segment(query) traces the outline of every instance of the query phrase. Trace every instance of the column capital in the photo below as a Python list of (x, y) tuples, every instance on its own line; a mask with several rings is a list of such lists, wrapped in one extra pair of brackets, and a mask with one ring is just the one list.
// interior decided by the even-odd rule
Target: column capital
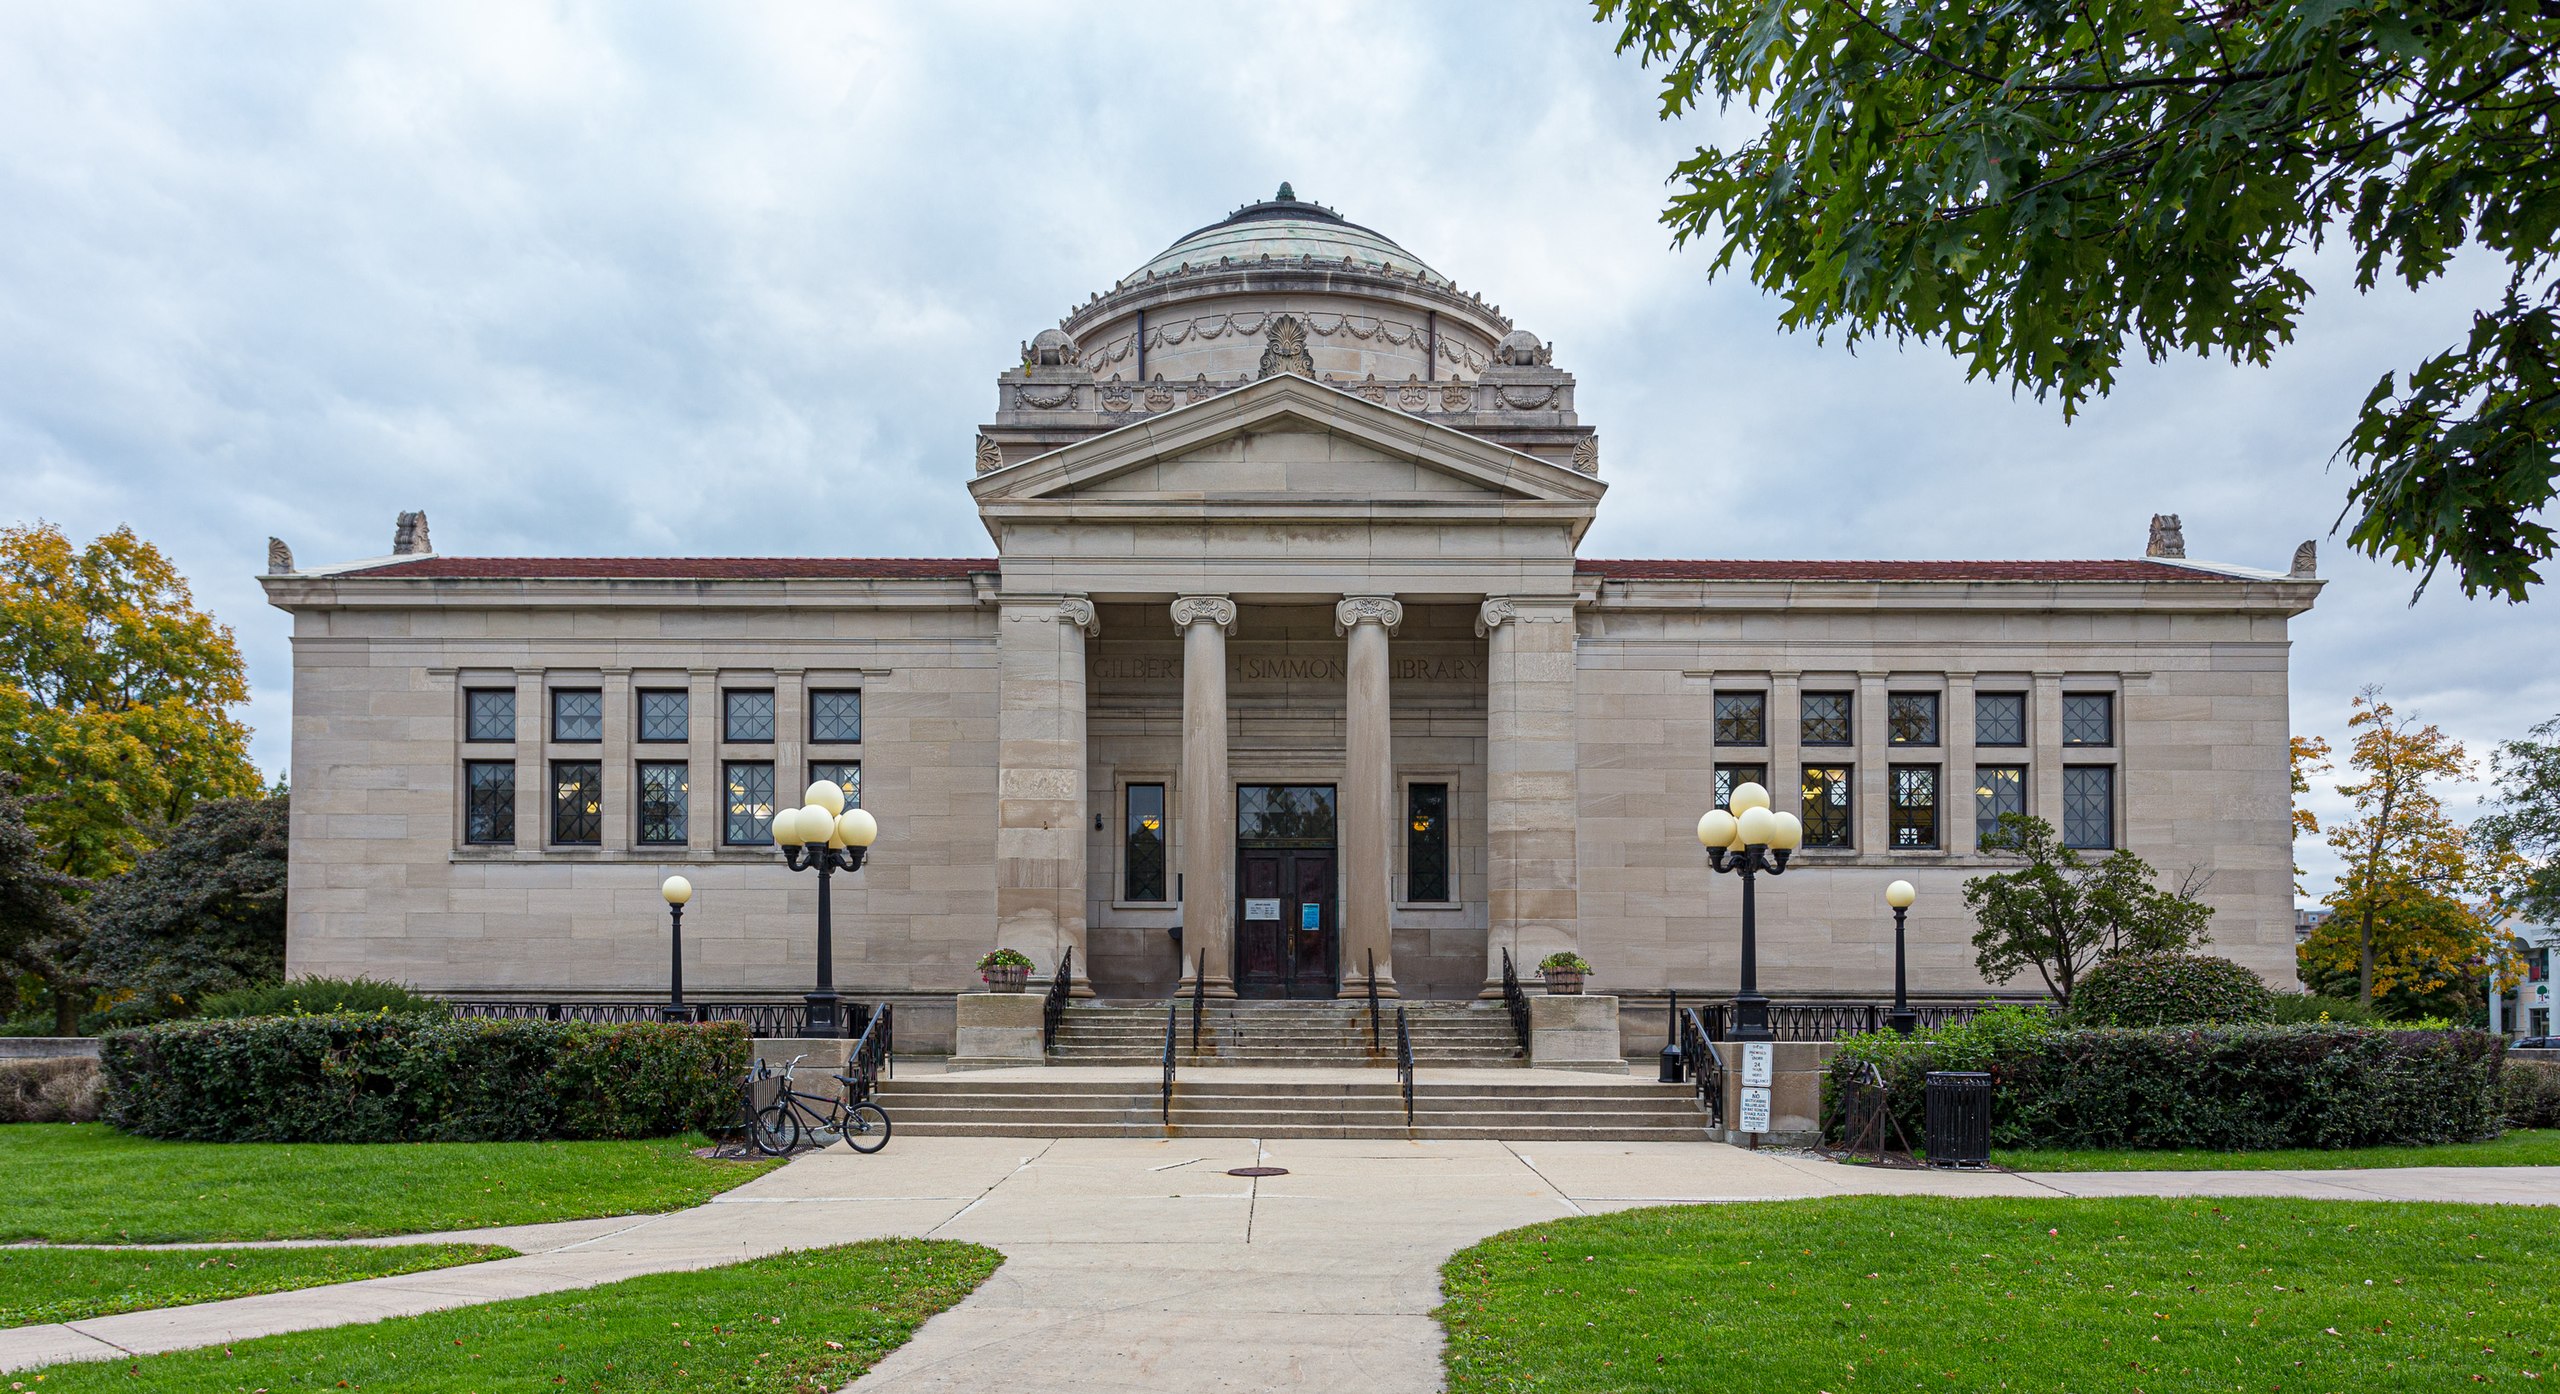
[(1083, 631), (1088, 638), (1099, 638), (1100, 628), (1096, 608), (1090, 599), (1080, 596), (1069, 596), (1058, 600), (1057, 609), (1060, 617), (1067, 623)]
[(1403, 606), (1390, 595), (1349, 595), (1338, 601), (1335, 610), (1335, 629), (1337, 636), (1344, 635), (1363, 621), (1375, 621), (1391, 636), (1399, 629), (1403, 615)]
[(1233, 601), (1227, 597), (1210, 595), (1186, 595), (1175, 599), (1170, 608), (1172, 622), (1178, 630), (1186, 628), (1195, 622), (1204, 620), (1214, 624), (1222, 631), (1231, 631), (1237, 617), (1237, 610)]
[(1480, 638), (1488, 636), (1491, 631), (1507, 621), (1516, 620), (1518, 616), (1517, 606), (1510, 600), (1505, 598), (1487, 598), (1480, 606), (1475, 625), (1476, 635)]

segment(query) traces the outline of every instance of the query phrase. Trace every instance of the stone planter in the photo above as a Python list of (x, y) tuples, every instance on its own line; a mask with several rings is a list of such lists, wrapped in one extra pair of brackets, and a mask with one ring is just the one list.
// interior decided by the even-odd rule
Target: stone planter
[(1585, 974), (1579, 971), (1567, 970), (1545, 970), (1543, 974), (1545, 990), (1549, 995), (1581, 995), (1584, 988)]
[(1026, 988), (1031, 968), (1023, 965), (1004, 966), (1000, 965), (982, 970), (982, 980), (991, 992), (1002, 993), (1022, 993)]

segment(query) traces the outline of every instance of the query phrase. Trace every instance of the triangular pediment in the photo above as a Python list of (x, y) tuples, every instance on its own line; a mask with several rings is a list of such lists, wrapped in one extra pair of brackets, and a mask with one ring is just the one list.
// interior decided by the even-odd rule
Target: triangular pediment
[(983, 474), (971, 486), (982, 506), (1072, 501), (1093, 504), (1272, 502), (1352, 504), (1390, 502), (1457, 507), (1548, 503), (1591, 507), (1605, 488), (1595, 478), (1294, 375), (1284, 374)]

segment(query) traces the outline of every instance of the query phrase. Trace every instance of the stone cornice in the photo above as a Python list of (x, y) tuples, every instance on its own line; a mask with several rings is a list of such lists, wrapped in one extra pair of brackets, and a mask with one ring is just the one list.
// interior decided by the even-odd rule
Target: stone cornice
[(299, 574), (258, 578), (271, 605), (283, 610), (458, 608), (630, 608), (977, 609), (982, 600), (973, 581), (952, 578), (782, 579), (411, 578), (391, 573), (348, 578)]
[(2290, 617), (2312, 609), (2319, 583), (2234, 580), (2227, 581), (1829, 581), (1795, 580), (1750, 581), (1609, 580), (1590, 604), (1600, 610), (1749, 611), (1953, 611), (1977, 614), (1988, 612), (2108, 611), (2234, 613)]

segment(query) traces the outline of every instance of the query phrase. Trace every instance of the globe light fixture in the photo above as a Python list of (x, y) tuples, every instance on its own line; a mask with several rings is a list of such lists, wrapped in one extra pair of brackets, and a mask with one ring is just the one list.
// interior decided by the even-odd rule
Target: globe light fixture
[(681, 916), (692, 894), (692, 887), (688, 879), (681, 875), (670, 875), (662, 882), (661, 893), (671, 911), (670, 999), (668, 1004), (660, 1009), (660, 1019), (672, 1022), (690, 1021), (693, 1015), (684, 1002), (682, 981)]
[(1887, 1018), (1891, 1029), (1907, 1037), (1916, 1029), (1916, 1016), (1909, 1008), (1906, 991), (1905, 923), (1907, 911), (1916, 900), (1916, 889), (1909, 881), (1896, 879), (1886, 887), (1885, 898), (1894, 915), (1895, 969), (1893, 1012)]
[(1729, 809), (1712, 809), (1698, 823), (1698, 839), (1707, 848), (1712, 871), (1740, 876), (1742, 884), (1742, 916), (1739, 990), (1734, 998), (1734, 1039), (1744, 1041), (1774, 1040), (1767, 1023), (1768, 1000), (1756, 987), (1756, 877), (1782, 875), (1790, 855), (1802, 845), (1802, 825), (1794, 814), (1772, 812), (1769, 792), (1757, 782), (1745, 782), (1732, 790), (1727, 801)]
[(807, 787), (802, 807), (777, 810), (772, 821), (773, 839), (789, 871), (814, 870), (819, 878), (816, 987), (806, 997), (809, 1012), (800, 1034), (807, 1038), (837, 1038), (845, 1034), (841, 1000), (833, 986), (831, 883), (834, 873), (858, 871), (878, 835), (877, 821), (864, 809), (846, 807), (842, 789), (832, 781), (818, 780)]

